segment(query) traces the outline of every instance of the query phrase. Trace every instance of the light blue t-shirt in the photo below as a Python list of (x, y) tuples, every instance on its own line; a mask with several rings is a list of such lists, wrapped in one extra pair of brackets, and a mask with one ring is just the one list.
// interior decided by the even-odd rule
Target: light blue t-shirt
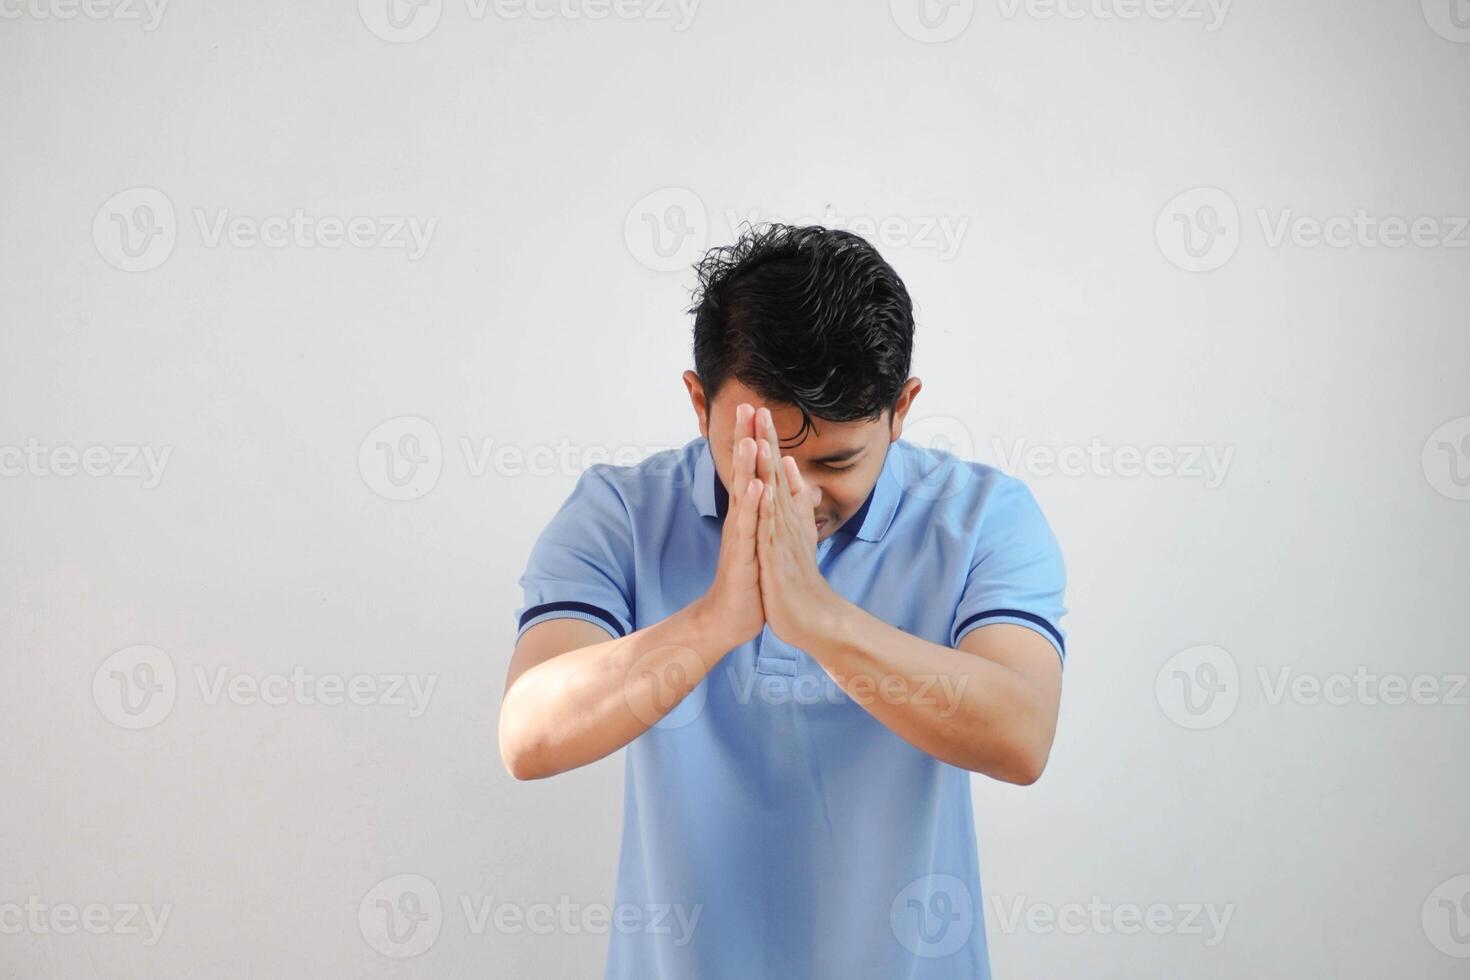
[[(989, 969), (968, 770), (946, 764), (910, 745), (875, 719), (803, 651), (782, 641), (767, 627), (759, 637), (731, 651), (673, 711), (627, 746), (621, 850), (605, 980), (826, 980), (984, 980)], [(950, 648), (968, 631), (992, 623), (1012, 623), (1038, 631), (1065, 658), (1063, 561), (1055, 538), (1027, 486), (997, 469), (898, 440), (889, 444), (879, 478), (862, 508), (817, 546), (818, 567), (834, 590), (879, 619)], [(537, 540), (520, 583), (525, 600), (515, 613), (520, 632), (547, 619), (570, 617), (595, 623), (616, 637), (664, 619), (702, 595), (713, 582), (727, 497), (704, 437), (626, 467), (601, 464), (587, 469)], [(941, 705), (954, 704), (954, 678), (928, 692)]]

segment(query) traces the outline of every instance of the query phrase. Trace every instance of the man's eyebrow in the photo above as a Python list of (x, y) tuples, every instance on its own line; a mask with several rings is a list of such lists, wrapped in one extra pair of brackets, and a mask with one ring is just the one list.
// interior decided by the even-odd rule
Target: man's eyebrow
[(863, 452), (866, 447), (862, 446), (856, 446), (819, 457), (814, 457), (811, 462), (824, 464), (845, 461)]

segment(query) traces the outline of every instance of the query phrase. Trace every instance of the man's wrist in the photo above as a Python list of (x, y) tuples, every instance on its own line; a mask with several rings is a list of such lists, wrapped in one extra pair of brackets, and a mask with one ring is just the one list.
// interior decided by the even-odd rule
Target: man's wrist
[(731, 639), (733, 633), (726, 618), (720, 614), (707, 593), (690, 602), (684, 610), (691, 640), (686, 645), (701, 652), (710, 667), (739, 644)]
[(796, 645), (817, 659), (842, 647), (852, 630), (854, 612), (859, 611), (857, 607), (834, 591), (829, 590), (823, 601), (816, 604), (802, 622), (801, 627), (802, 634)]

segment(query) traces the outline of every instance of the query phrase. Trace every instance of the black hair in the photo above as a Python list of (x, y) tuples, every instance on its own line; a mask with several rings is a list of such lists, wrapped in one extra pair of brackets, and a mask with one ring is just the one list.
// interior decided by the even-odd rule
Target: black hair
[(712, 402), (726, 380), (733, 377), (768, 400), (797, 406), (803, 416), (802, 437), (815, 417), (832, 421), (876, 420), (893, 409), (910, 371), (914, 328), (912, 304), (904, 283), (868, 241), (850, 232), (822, 227), (766, 223), (746, 229), (735, 244), (710, 249), (695, 266), (699, 281), (689, 313), (694, 315), (693, 358), (708, 402)]

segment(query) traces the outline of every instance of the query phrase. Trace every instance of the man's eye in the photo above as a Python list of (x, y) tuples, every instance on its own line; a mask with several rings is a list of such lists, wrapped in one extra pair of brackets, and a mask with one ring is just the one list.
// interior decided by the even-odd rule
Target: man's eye
[(845, 465), (823, 464), (829, 471), (836, 472), (843, 472), (855, 468), (856, 464), (851, 464)]

